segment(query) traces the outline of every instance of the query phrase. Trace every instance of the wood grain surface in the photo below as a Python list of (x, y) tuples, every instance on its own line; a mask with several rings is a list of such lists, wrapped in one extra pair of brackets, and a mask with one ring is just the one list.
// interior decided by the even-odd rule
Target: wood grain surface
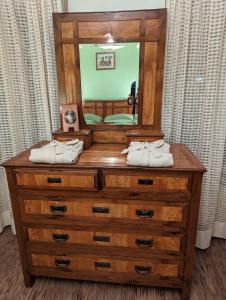
[(141, 249), (142, 254), (142, 249), (148, 249), (152, 251), (154, 250), (161, 251), (180, 251), (181, 236), (167, 236), (167, 233), (163, 232), (163, 236), (159, 236), (158, 234), (150, 234), (122, 233), (118, 233), (102, 231), (79, 231), (63, 229), (43, 228), (28, 228), (29, 241), (52, 242), (54, 243), (75, 244), (98, 245), (107, 246), (127, 247)]
[(35, 170), (29, 171), (31, 170), (17, 170), (16, 175), (17, 185), (19, 186), (42, 187), (68, 188), (86, 189), (95, 190), (97, 187), (95, 183), (96, 179), (97, 173), (96, 171), (81, 172), (63, 172), (65, 173), (59, 172), (51, 172), (45, 171), (43, 172), (39, 170)]
[(73, 23), (69, 23), (70, 22), (66, 23), (61, 23), (62, 39), (66, 38), (69, 39), (73, 39)]
[(99, 271), (103, 271), (117, 273), (128, 273), (137, 274), (144, 277), (154, 277), (158, 278), (162, 276), (173, 277), (178, 277), (179, 273), (179, 267), (182, 262), (174, 262), (161, 260), (161, 261), (152, 259), (146, 260), (141, 259), (125, 260), (127, 259), (121, 260), (116, 258), (96, 256), (84, 255), (79, 257), (75, 255), (65, 255), (61, 256), (57, 255), (35, 254), (32, 254), (31, 257), (32, 264), (33, 266), (54, 268), (60, 270), (64, 269), (74, 271), (72, 270), (80, 271), (96, 271), (97, 277)]
[(85, 149), (89, 149), (91, 146), (93, 142), (93, 136), (92, 131), (87, 129), (84, 129), (77, 132), (69, 132), (65, 133), (60, 130), (54, 132), (53, 135), (53, 139), (60, 141), (65, 141), (77, 139), (84, 142), (84, 147)]
[[(41, 300), (45, 299), (52, 300), (91, 300), (95, 299), (102, 300), (151, 300), (149, 299), (161, 300), (165, 299), (170, 300), (180, 300), (180, 294), (177, 290), (149, 287), (122, 285), (118, 284), (98, 283), (86, 281), (69, 280), (63, 279), (37, 278), (32, 288), (26, 288), (24, 284), (16, 237), (12, 234), (10, 229), (6, 228), (4, 232), (0, 235), (0, 276), (1, 280), (0, 285), (0, 299), (9, 300), (32, 300), (30, 299)], [(190, 300), (226, 300), (226, 289), (225, 284), (226, 278), (225, 241), (218, 239), (213, 239), (210, 248), (206, 250), (196, 250), (196, 257), (193, 276), (193, 281)]]
[(132, 20), (130, 21), (119, 21), (97, 22), (79, 22), (78, 24), (78, 28), (79, 38), (96, 38), (94, 39), (103, 38), (107, 38), (106, 34), (112, 33), (111, 34), (115, 39), (119, 38), (138, 39), (140, 35), (140, 21), (138, 20)]
[(153, 19), (155, 18), (147, 20), (145, 22), (145, 36), (148, 36), (154, 38), (152, 37), (158, 38), (159, 34), (160, 34), (161, 26), (161, 20), (159, 19)]
[(76, 95), (77, 93), (76, 89), (78, 84), (76, 80), (75, 71), (76, 66), (75, 65), (75, 58), (74, 45), (70, 44), (64, 44), (63, 47), (64, 67), (65, 80), (66, 88), (66, 92), (67, 104), (76, 103), (77, 103)]
[(142, 125), (153, 125), (154, 121), (155, 99), (155, 95), (156, 81), (155, 83), (156, 71), (157, 67), (156, 60), (158, 48), (158, 43), (156, 42), (146, 42), (144, 46), (144, 70), (143, 97), (143, 104)]
[[(165, 171), (170, 171), (171, 175), (173, 171), (177, 172), (178, 171), (205, 172), (206, 170), (202, 164), (199, 161), (185, 145), (181, 144), (175, 144), (171, 145), (170, 150), (172, 152), (174, 159), (174, 166), (169, 168), (150, 168), (127, 166), (126, 159), (126, 155), (121, 154), (122, 150), (126, 148), (125, 144), (104, 144), (100, 143), (98, 144), (94, 144), (88, 149), (82, 152), (78, 160), (75, 164), (71, 165), (59, 165), (39, 164), (35, 164), (29, 161), (30, 152), (31, 148), (23, 152), (11, 159), (2, 164), (4, 166), (32, 167), (53, 169), (57, 169), (62, 168), (62, 169), (93, 168), (115, 168), (113, 169), (122, 168), (128, 170), (145, 170), (148, 172), (152, 172), (156, 170), (159, 174)], [(32, 148), (37, 148), (42, 146), (48, 142), (42, 142), (33, 146)], [(108, 132), (106, 132), (104, 136), (107, 140)], [(126, 135), (124, 143), (126, 143)]]
[(104, 187), (107, 191), (107, 189), (121, 189), (140, 190), (146, 191), (157, 190), (188, 190), (189, 186), (188, 187), (189, 177), (185, 176), (171, 176), (160, 176), (149, 174), (144, 175), (144, 173), (140, 174), (129, 174), (121, 172), (117, 174), (106, 171), (104, 174)]
[(50, 201), (45, 199), (43, 200), (24, 200), (24, 214), (35, 214), (37, 215), (42, 214), (47, 216), (50, 215), (60, 215), (52, 212), (51, 207), (55, 206), (58, 207), (64, 207), (65, 211), (60, 214), (61, 218), (64, 216), (79, 217), (83, 217), (108, 218), (112, 218), (112, 220), (121, 219), (139, 220), (146, 223), (158, 221), (168, 222), (170, 226), (170, 222), (178, 222), (179, 226), (187, 218), (186, 213), (186, 209), (187, 205), (184, 203), (174, 202), (169, 205), (159, 202), (151, 202), (145, 203), (141, 201), (139, 204), (135, 203), (131, 200), (129, 204), (124, 202), (124, 200), (119, 200), (122, 203), (116, 204), (114, 200), (90, 199), (81, 199), (69, 201)]

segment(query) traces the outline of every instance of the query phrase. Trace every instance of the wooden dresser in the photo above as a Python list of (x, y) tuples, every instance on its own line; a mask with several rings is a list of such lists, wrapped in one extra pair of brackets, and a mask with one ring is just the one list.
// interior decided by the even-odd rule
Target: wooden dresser
[(178, 288), (183, 290), (183, 299), (189, 299), (188, 294), (191, 284), (192, 270), (202, 175), (205, 170), (185, 145), (172, 145), (171, 149), (175, 160), (175, 166), (171, 168), (154, 169), (127, 167), (126, 158), (120, 153), (124, 146), (115, 144), (97, 144), (84, 151), (75, 165), (54, 165), (34, 164), (28, 161), (29, 150), (10, 160), (5, 163), (17, 233), (26, 287), (33, 284), (33, 275), (38, 275), (65, 278), (157, 286)]
[[(34, 276), (43, 276), (153, 286), (177, 288), (182, 291), (182, 299), (189, 299), (195, 250), (195, 243), (202, 178), (205, 169), (185, 145), (176, 144), (171, 146), (175, 166), (166, 168), (127, 167), (126, 156), (121, 154), (130, 141), (153, 141), (163, 137), (161, 130), (161, 105), (163, 78), (166, 22), (166, 10), (154, 10), (152, 11), (74, 14), (55, 14), (54, 21), (59, 95), (61, 103), (78, 103), (81, 131), (64, 133), (60, 130), (52, 134), (54, 138), (61, 141), (77, 138), (84, 141), (85, 149), (75, 164), (61, 165), (35, 164), (29, 161), (30, 149), (9, 160), (3, 164), (6, 169), (25, 283), (26, 286), (32, 286)], [(79, 43), (106, 43), (106, 35), (111, 34), (118, 43), (138, 41), (140, 46), (138, 124), (133, 126), (113, 125), (86, 125), (83, 116), (79, 62)], [(41, 143), (33, 147), (39, 147), (46, 143)]]

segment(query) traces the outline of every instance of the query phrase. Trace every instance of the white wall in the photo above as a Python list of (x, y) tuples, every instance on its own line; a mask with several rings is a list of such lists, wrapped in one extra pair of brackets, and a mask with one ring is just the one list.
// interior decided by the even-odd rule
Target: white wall
[(164, 8), (165, 6), (165, 0), (68, 0), (68, 12), (77, 12), (88, 11), (86, 12), (95, 11), (112, 11), (129, 10), (150, 9)]

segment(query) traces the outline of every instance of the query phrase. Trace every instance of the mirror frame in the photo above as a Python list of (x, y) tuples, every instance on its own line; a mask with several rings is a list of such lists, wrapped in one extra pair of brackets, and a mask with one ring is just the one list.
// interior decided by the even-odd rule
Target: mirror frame
[[(58, 91), (61, 104), (78, 103), (80, 127), (81, 129), (104, 130), (131, 130), (135, 129), (152, 131), (161, 130), (161, 115), (163, 80), (165, 48), (166, 26), (166, 9), (160, 9), (156, 10), (127, 11), (119, 12), (77, 13), (53, 13), (57, 73), (58, 81)], [(138, 110), (138, 125), (87, 125), (83, 117), (81, 87), (79, 52), (79, 44), (103, 44), (108, 43), (107, 33), (111, 33), (115, 43), (137, 42), (140, 43), (139, 80), (139, 84), (138, 95), (139, 99)]]

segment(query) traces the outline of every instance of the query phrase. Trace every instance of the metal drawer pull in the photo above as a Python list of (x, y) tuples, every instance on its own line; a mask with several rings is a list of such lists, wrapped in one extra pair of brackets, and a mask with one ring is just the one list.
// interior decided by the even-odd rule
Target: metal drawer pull
[(138, 247), (144, 247), (151, 248), (153, 245), (153, 240), (136, 239), (136, 243)]
[(108, 214), (109, 212), (109, 208), (101, 207), (93, 207), (92, 210), (93, 213), (104, 213)]
[(66, 267), (70, 266), (71, 262), (70, 260), (66, 259), (55, 259), (55, 265), (58, 267)]
[(67, 210), (67, 206), (54, 205), (50, 205), (50, 209), (53, 214), (62, 214), (66, 212)]
[(47, 180), (48, 183), (62, 183), (62, 179), (60, 178), (52, 177), (48, 177)]
[(111, 263), (107, 262), (95, 262), (95, 267), (107, 268), (111, 268)]
[(146, 210), (136, 209), (136, 214), (138, 217), (145, 218), (152, 218), (154, 215), (154, 211), (152, 210)]
[(142, 275), (146, 275), (150, 274), (152, 269), (150, 268), (152, 267), (139, 266), (135, 266), (135, 271), (140, 274)]
[(93, 241), (108, 242), (110, 242), (110, 237), (108, 236), (93, 236)]
[(53, 233), (52, 236), (54, 241), (59, 242), (64, 242), (68, 240), (69, 239), (69, 235), (67, 234), (63, 234)]
[(60, 201), (64, 200), (64, 198), (59, 196), (48, 196), (48, 199), (52, 201)]
[(138, 179), (138, 184), (143, 185), (153, 185), (154, 182), (153, 179)]
[(129, 197), (137, 197), (138, 195), (138, 193), (129, 193)]

